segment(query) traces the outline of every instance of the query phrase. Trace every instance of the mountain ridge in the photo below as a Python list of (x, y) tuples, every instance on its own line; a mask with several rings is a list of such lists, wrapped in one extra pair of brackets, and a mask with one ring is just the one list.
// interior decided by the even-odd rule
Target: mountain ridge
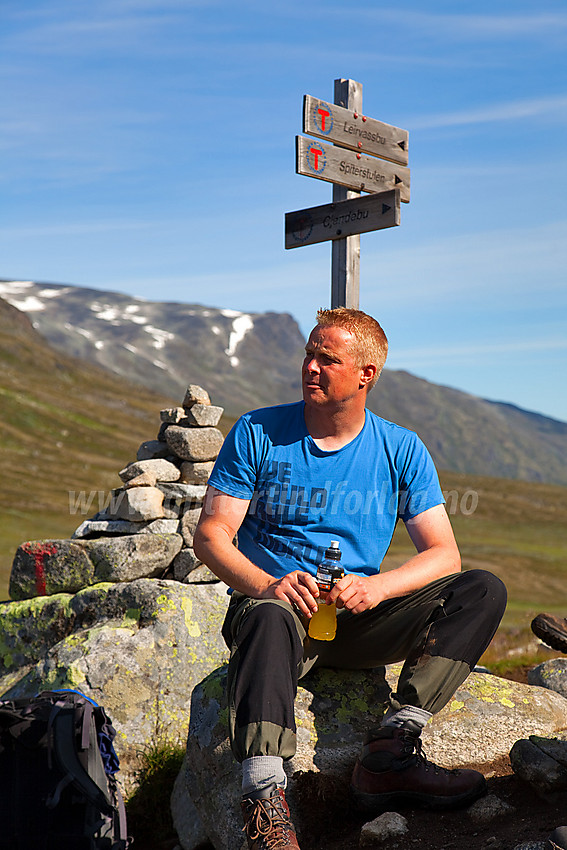
[[(0, 284), (0, 296), (32, 318), (35, 329), (56, 349), (105, 368), (129, 381), (178, 399), (188, 383), (199, 383), (208, 390), (214, 402), (224, 407), (228, 416), (234, 418), (249, 409), (297, 400), (301, 396), (300, 367), (305, 340), (290, 313), (247, 313), (191, 303), (150, 301), (108, 291), (53, 284), (2, 280)], [(567, 485), (567, 424), (505, 402), (486, 400), (451, 387), (434, 384), (409, 372), (385, 369), (375, 389), (368, 395), (368, 408), (382, 417), (417, 432), (428, 447), (438, 467), (459, 472)]]

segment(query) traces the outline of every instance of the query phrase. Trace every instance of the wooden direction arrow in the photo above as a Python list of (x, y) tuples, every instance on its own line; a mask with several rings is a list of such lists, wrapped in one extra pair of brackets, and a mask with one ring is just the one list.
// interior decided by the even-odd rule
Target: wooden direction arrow
[(400, 225), (400, 189), (386, 191), (344, 201), (292, 212), (285, 214), (285, 249), (331, 240), (342, 239), (352, 235)]
[(405, 130), (381, 122), (340, 106), (316, 99), (309, 95), (304, 95), (303, 132), (341, 145), (347, 148), (371, 154), (402, 165), (408, 165), (409, 132)]
[(296, 169), (297, 173), (341, 185), (356, 191), (373, 193), (395, 188), (399, 188), (401, 201), (408, 203), (410, 198), (410, 172), (409, 168), (381, 160), (374, 157), (362, 154), (300, 136), (296, 136)]

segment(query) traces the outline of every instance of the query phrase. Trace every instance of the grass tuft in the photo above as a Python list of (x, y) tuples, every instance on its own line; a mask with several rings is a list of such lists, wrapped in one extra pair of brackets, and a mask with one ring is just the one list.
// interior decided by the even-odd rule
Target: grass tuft
[(179, 741), (162, 734), (140, 751), (139, 756), (141, 765), (137, 775), (137, 788), (126, 802), (129, 833), (135, 838), (135, 845), (138, 850), (170, 850), (178, 845), (178, 838), (172, 822), (170, 800), (173, 787), (184, 758), (185, 748)]

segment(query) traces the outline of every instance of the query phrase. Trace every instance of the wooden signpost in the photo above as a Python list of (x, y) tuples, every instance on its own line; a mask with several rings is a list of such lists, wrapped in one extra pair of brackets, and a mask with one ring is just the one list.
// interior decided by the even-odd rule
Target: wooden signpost
[[(303, 129), (306, 134), (316, 137), (317, 141), (300, 136), (296, 137), (296, 171), (300, 174), (331, 182), (333, 186), (333, 203), (289, 213), (285, 215), (285, 248), (293, 248), (328, 240), (332, 240), (331, 308), (343, 306), (358, 308), (359, 296), (360, 233), (400, 225), (400, 200), (407, 203), (410, 198), (410, 173), (407, 167), (409, 139), (407, 131), (362, 115), (362, 85), (352, 80), (339, 79), (335, 82), (334, 105), (305, 95), (303, 112)], [(361, 192), (371, 193), (362, 198)]]
[(387, 191), (356, 198), (333, 204), (323, 205), (286, 214), (285, 219), (285, 247), (289, 248), (331, 240), (342, 239), (353, 235), (394, 226), (400, 224), (400, 193), (398, 188)]
[(304, 99), (303, 122), (303, 132), (357, 151), (365, 152), (402, 165), (408, 165), (409, 135), (407, 131), (381, 122), (340, 106), (316, 99), (307, 94)]
[(336, 146), (298, 136), (296, 140), (296, 169), (298, 173), (344, 186), (356, 191), (377, 192), (396, 187), (400, 188), (402, 202), (409, 202), (410, 188), (410, 173), (408, 168)]

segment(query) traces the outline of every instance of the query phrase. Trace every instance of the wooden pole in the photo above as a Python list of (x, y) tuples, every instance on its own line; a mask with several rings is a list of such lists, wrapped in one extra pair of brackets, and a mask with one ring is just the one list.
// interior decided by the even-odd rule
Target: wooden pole
[[(331, 308), (342, 306), (358, 309), (359, 305), (360, 257), (360, 235), (354, 235), (343, 239), (333, 240), (332, 245), (331, 293)], [(349, 79), (337, 79), (334, 83), (334, 103), (355, 112), (362, 113), (362, 84)], [(332, 197), (333, 203), (360, 197), (360, 193), (356, 192), (335, 184)]]

